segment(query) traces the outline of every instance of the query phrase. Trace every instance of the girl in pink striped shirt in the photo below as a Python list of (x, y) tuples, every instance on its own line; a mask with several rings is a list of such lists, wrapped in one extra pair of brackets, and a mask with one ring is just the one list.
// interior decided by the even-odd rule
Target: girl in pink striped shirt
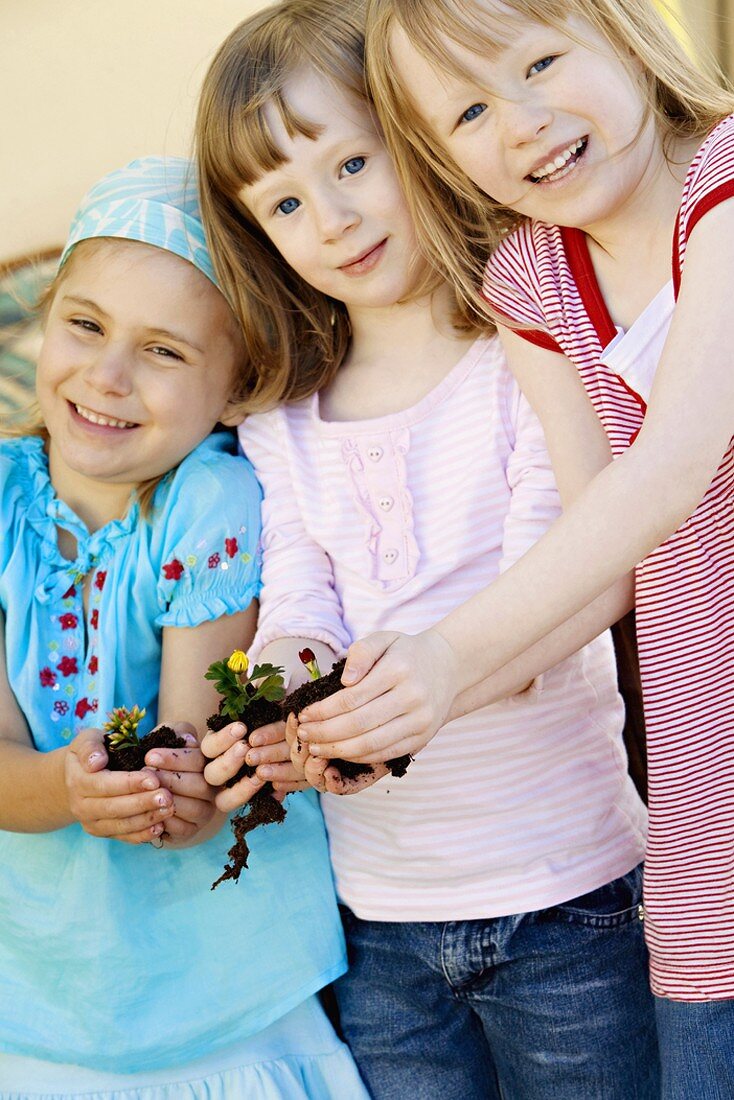
[(491, 673), (603, 592), (611, 582), (636, 565), (636, 597), (650, 767), (651, 828), (646, 867), (646, 925), (661, 1032), (666, 1097), (734, 1096), (734, 511), (734, 376), (731, 363), (734, 327), (729, 274), (734, 258), (734, 96), (696, 69), (648, 0), (371, 0), (368, 49), (377, 105), (403, 178), (410, 181), (416, 223), (435, 264), (480, 308), (475, 289), (488, 257), (483, 286), (515, 375), (542, 419), (553, 455), (584, 462), (583, 427), (593, 408), (606, 429), (615, 461), (595, 477), (549, 534), (499, 582), (418, 638), (381, 636), (354, 648), (348, 667), (355, 681), (379, 658), (357, 688), (313, 710), (300, 735), (327, 755), (379, 760), (422, 747), (440, 727), (456, 693)]
[[(243, 23), (224, 44), (205, 82), (198, 126), (203, 206), (220, 278), (243, 321), (251, 354), (251, 411), (239, 437), (264, 487), (262, 597), (256, 646), (260, 658), (284, 665), (293, 687), (304, 674), (297, 652), (309, 645), (324, 671), (359, 636), (383, 629), (418, 633), (485, 586), (528, 549), (559, 513), (560, 505), (540, 424), (509, 374), (497, 339), (454, 324), (455, 297), (418, 256), (414, 226), (364, 93), (360, 4), (289, 0)], [(351, 958), (351, 972), (336, 986), (343, 1026), (367, 1085), (376, 1097), (540, 1097), (567, 1100), (651, 1098), (657, 1095), (657, 1064), (637, 893), (646, 814), (627, 774), (612, 648), (597, 619), (584, 614), (456, 704), (444, 727), (399, 780), (385, 778), (349, 798), (337, 772), (311, 760), (307, 772), (320, 787)], [(239, 769), (243, 752), (267, 779), (277, 774), (261, 735), (250, 730), (249, 750), (240, 723), (204, 739), (208, 780), (219, 785)], [(584, 475), (590, 478), (608, 459), (608, 445), (598, 421), (589, 418)], [(630, 587), (625, 579), (602, 600), (606, 626), (626, 607)], [(559, 483), (570, 500), (577, 490), (579, 470), (559, 465)], [(241, 784), (219, 794), (220, 809), (231, 809), (244, 799)]]

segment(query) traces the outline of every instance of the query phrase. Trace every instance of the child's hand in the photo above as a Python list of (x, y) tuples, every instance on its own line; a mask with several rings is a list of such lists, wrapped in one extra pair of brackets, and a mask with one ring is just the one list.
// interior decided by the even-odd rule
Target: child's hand
[(106, 768), (108, 758), (103, 741), (104, 734), (102, 729), (84, 729), (70, 744), (65, 763), (65, 780), (70, 810), (75, 818), (91, 836), (111, 838), (134, 844), (146, 843), (159, 838), (174, 812), (173, 795), (163, 788), (159, 779), (153, 771), (146, 769), (135, 772), (110, 772)]
[(211, 820), (215, 812), (214, 801), (215, 792), (206, 781), (203, 774), (206, 760), (201, 751), (192, 727), (185, 722), (173, 725), (174, 732), (187, 741), (187, 748), (153, 748), (145, 756), (146, 765), (155, 768), (162, 787), (173, 795), (174, 814), (166, 820), (165, 832), (172, 840), (188, 840)]
[(243, 723), (235, 722), (216, 732), (208, 732), (201, 742), (201, 750), (210, 760), (204, 771), (205, 780), (213, 786), (220, 787), (237, 773), (245, 762), (257, 767), (257, 772), (251, 777), (245, 777), (231, 787), (219, 790), (215, 799), (217, 809), (228, 812), (246, 804), (269, 779), (273, 784), (273, 794), (281, 801), (289, 792), (306, 789), (308, 785), (291, 763), (289, 748), (284, 736), (284, 722), (273, 723), (259, 728), (249, 735), (249, 745), (242, 740), (247, 731)]
[(379, 763), (374, 765), (372, 773), (362, 775), (352, 779), (343, 777), (337, 767), (330, 765), (328, 759), (314, 757), (309, 752), (308, 745), (300, 739), (298, 721), (295, 715), (290, 714), (286, 723), (286, 739), (290, 748), (292, 762), (297, 771), (304, 776), (306, 782), (320, 792), (341, 795), (355, 794), (372, 785), (388, 773), (388, 768)]
[(328, 759), (338, 757), (349, 760), (374, 763), (409, 753), (414, 755), (424, 747), (446, 721), (456, 693), (457, 670), (455, 653), (441, 635), (430, 630), (414, 636), (390, 632), (376, 633), (350, 646), (342, 679), (345, 689), (306, 708), (300, 715), (299, 738), (308, 745), (311, 755)]

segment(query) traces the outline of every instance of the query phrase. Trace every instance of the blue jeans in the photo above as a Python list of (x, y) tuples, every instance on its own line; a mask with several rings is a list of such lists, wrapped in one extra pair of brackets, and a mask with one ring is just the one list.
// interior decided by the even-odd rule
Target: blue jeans
[(653, 999), (648, 987), (647, 958), (640, 915), (641, 866), (620, 879), (562, 905), (535, 912), (492, 919), (423, 923), (363, 921), (342, 907), (351, 968), (335, 985), (343, 1030), (367, 1086), (376, 1100), (651, 1100), (659, 1098), (659, 1070)]
[(721, 1000), (698, 1003), (679, 1002), (656, 997), (656, 1006), (662, 1067), (662, 1095), (665, 1100), (731, 1100), (734, 1095), (734, 1000)]

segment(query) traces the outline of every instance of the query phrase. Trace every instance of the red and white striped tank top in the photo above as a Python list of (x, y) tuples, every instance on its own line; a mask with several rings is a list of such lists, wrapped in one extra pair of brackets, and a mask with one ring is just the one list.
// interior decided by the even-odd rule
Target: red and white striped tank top
[[(646, 865), (646, 921), (653, 989), (659, 995), (687, 1001), (734, 998), (734, 444), (732, 440), (706, 496), (690, 518), (636, 568), (638, 637), (648, 741), (650, 827)], [(514, 322), (534, 327), (516, 331), (531, 342), (565, 354), (576, 366), (617, 456), (634, 441), (647, 409), (643, 397), (601, 360), (602, 353), (617, 333), (599, 289), (583, 232), (528, 222), (502, 243), (488, 264), (483, 290), (491, 304)], [(707, 211), (734, 195), (734, 116), (727, 117), (713, 130), (699, 150), (686, 176), (673, 244), (673, 283), (677, 292), (690, 233)]]

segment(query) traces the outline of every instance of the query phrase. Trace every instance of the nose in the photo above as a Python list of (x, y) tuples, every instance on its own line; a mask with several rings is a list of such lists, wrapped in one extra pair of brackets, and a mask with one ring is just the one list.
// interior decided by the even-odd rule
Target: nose
[(507, 145), (513, 149), (531, 143), (537, 139), (552, 122), (552, 111), (543, 104), (531, 100), (521, 101), (504, 100), (499, 108), (504, 139)]
[(337, 240), (360, 224), (361, 217), (358, 211), (354, 208), (354, 204), (337, 185), (326, 190), (319, 196), (316, 204), (316, 216), (318, 228), (322, 241), (327, 242)]
[(91, 361), (87, 366), (86, 378), (90, 385), (101, 394), (112, 394), (118, 396), (126, 396), (130, 394), (132, 387), (131, 355), (122, 345), (108, 340), (104, 346), (96, 349)]

